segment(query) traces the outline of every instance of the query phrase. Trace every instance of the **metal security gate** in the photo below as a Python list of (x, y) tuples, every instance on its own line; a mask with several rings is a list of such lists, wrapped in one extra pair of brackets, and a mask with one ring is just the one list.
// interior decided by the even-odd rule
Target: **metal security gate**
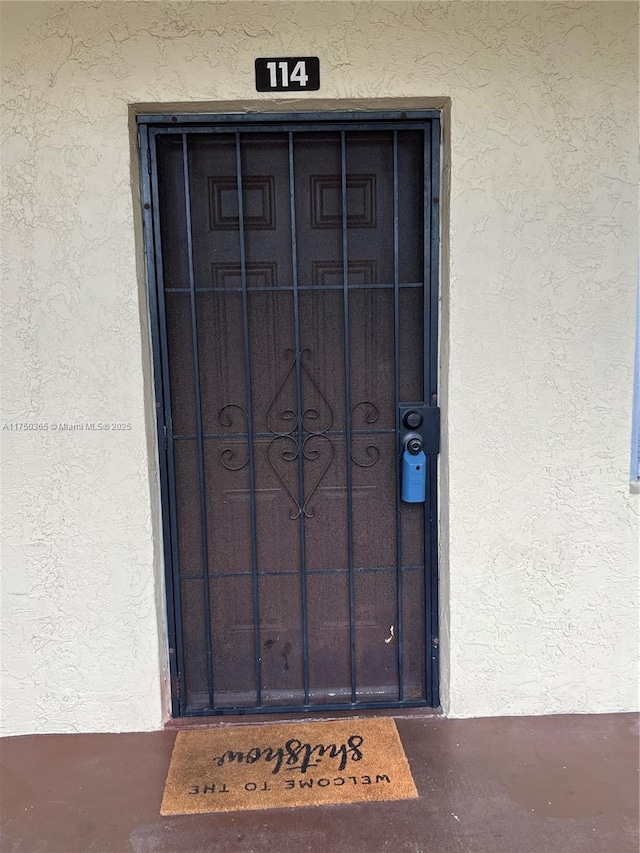
[[(440, 124), (436, 112), (411, 113), (231, 116), (147, 116), (139, 118), (147, 254), (159, 437), (174, 715), (438, 705), (436, 479), (438, 443), (437, 398), (438, 217)], [(404, 464), (413, 464), (413, 477), (426, 477), (425, 502), (402, 501)], [(408, 455), (407, 434), (417, 432), (413, 440), (427, 454), (424, 466)]]

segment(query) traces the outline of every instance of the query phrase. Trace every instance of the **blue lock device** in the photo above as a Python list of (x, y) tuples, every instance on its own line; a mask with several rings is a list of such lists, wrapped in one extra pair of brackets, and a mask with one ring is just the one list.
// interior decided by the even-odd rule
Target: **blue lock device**
[(426, 456), (423, 450), (423, 443), (420, 437), (416, 435), (408, 435), (405, 439), (402, 457), (402, 477), (401, 500), (408, 503), (417, 503), (424, 502), (426, 498)]

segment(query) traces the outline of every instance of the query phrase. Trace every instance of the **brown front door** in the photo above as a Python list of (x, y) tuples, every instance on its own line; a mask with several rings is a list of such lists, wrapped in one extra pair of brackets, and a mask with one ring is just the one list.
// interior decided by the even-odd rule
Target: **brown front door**
[(154, 260), (151, 272), (158, 408), (165, 452), (161, 457), (176, 715), (437, 703), (436, 633), (435, 454), (426, 458), (426, 502), (401, 501), (400, 407), (406, 401), (435, 406), (437, 303), (437, 172), (438, 123), (434, 117), (399, 121), (343, 117), (330, 123), (271, 118), (259, 124), (145, 124), (143, 138), (149, 169), (148, 249)]

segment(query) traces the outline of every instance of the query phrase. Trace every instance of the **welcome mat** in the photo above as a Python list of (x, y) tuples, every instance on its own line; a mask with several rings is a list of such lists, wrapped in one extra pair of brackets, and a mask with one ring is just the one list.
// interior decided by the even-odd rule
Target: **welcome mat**
[(267, 809), (311, 805), (409, 799), (418, 796), (394, 720), (388, 718), (362, 720), (356, 719), (321, 722), (272, 724), (183, 731), (177, 734), (167, 778), (160, 813), (170, 815)]

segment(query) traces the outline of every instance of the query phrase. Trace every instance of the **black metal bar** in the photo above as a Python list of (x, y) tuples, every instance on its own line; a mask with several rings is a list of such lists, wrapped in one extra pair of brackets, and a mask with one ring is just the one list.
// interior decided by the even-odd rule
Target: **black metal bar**
[(354, 570), (352, 480), (351, 460), (352, 454), (351, 427), (350, 362), (349, 296), (348, 279), (348, 235), (347, 230), (346, 135), (343, 130), (340, 135), (341, 153), (341, 187), (342, 223), (343, 282), (344, 360), (346, 450), (347, 521), (349, 585), (350, 654), (350, 669), (352, 702), (356, 702), (357, 681), (356, 670), (355, 625), (355, 585)]
[[(360, 436), (383, 435), (396, 434), (396, 428), (381, 428), (379, 429), (352, 429), (350, 434)], [(210, 439), (219, 440), (247, 438), (247, 433), (203, 433), (203, 439)], [(328, 437), (338, 437), (346, 435), (346, 430), (327, 430), (321, 434)], [(268, 439), (273, 440), (275, 433), (253, 432), (254, 440), (259, 439)], [(174, 434), (174, 440), (197, 440), (197, 435), (189, 434)]]
[(431, 344), (429, 381), (430, 399), (432, 404), (437, 403), (438, 367), (438, 337), (439, 315), (439, 244), (440, 240), (439, 227), (440, 192), (440, 121), (431, 121), (431, 202), (430, 211), (431, 215), (430, 230), (430, 340)]
[[(303, 440), (302, 374), (301, 361), (300, 326), (298, 288), (296, 220), (294, 162), (293, 134), (289, 133), (288, 142), (290, 209), (293, 298), (295, 342), (296, 406), (298, 450), (298, 473), (299, 505), (303, 507), (305, 500), (304, 457)], [(300, 511), (299, 517), (300, 568), (301, 582), (303, 673), (304, 704), (309, 704), (309, 660), (306, 561), (306, 546), (305, 513)]]
[(261, 666), (259, 592), (257, 568), (257, 531), (255, 497), (255, 469), (252, 402), (250, 356), (249, 323), (244, 225), (243, 189), (240, 134), (236, 133), (235, 138), (240, 248), (241, 280), (242, 286), (244, 363), (245, 373), (245, 401), (247, 418), (250, 502), (251, 550), (251, 557), (253, 580), (254, 642), (256, 689), (257, 704), (262, 705), (261, 693), (262, 689)]
[(138, 124), (167, 125), (175, 127), (176, 123), (189, 126), (190, 133), (193, 126), (229, 123), (233, 126), (240, 125), (250, 125), (255, 123), (266, 124), (288, 121), (296, 122), (297, 129), (305, 129), (310, 122), (327, 120), (348, 122), (356, 120), (365, 121), (368, 128), (371, 122), (379, 121), (388, 122), (402, 122), (403, 127), (412, 121), (423, 121), (439, 117), (439, 110), (431, 110), (383, 111), (290, 112), (272, 113), (252, 112), (220, 114), (214, 113), (191, 114), (187, 113), (166, 113), (140, 114), (136, 118)]
[[(183, 681), (186, 673), (184, 651), (180, 578), (180, 563), (178, 541), (177, 502), (174, 451), (172, 435), (172, 406), (170, 388), (169, 357), (167, 333), (166, 311), (163, 284), (164, 280), (160, 223), (159, 216), (159, 196), (157, 166), (157, 152), (155, 140), (150, 138), (152, 202), (155, 213), (154, 220), (154, 260), (156, 271), (158, 302), (158, 319), (162, 365), (163, 393), (165, 408), (164, 415), (166, 434), (167, 474), (169, 494), (172, 581), (171, 586), (175, 603), (177, 644), (176, 649), (178, 682)], [(177, 703), (180, 709), (180, 713), (184, 713), (186, 705), (184, 697), (181, 693)]]
[(207, 673), (207, 681), (210, 700), (210, 704), (214, 705), (214, 677), (211, 620), (207, 525), (207, 513), (202, 416), (199, 355), (196, 296), (193, 251), (193, 240), (191, 220), (191, 204), (187, 133), (182, 136), (185, 214), (190, 291), (192, 344), (193, 352), (197, 442), (198, 446), (198, 465), (201, 535), (201, 551), (204, 577), (203, 584)]
[(423, 302), (423, 399), (426, 405), (430, 401), (431, 338), (431, 324), (430, 320), (431, 306), (431, 211), (432, 207), (431, 198), (431, 144), (430, 127), (423, 131), (423, 279), (424, 283)]
[[(431, 352), (432, 348), (430, 315), (431, 311), (431, 213), (432, 206), (431, 177), (431, 129), (428, 125), (423, 132), (423, 274), (424, 280), (423, 303), (423, 401), (428, 405), (430, 397)], [(424, 646), (425, 684), (426, 698), (432, 695), (432, 672), (431, 661), (432, 639), (431, 598), (431, 578), (432, 568), (430, 560), (432, 533), (431, 520), (432, 516), (430, 483), (433, 464), (430, 456), (427, 462), (427, 487), (426, 500), (423, 506), (424, 546), (425, 571), (424, 578), (424, 595), (425, 631)]]
[(438, 214), (440, 201), (440, 123), (436, 121), (431, 121), (431, 156), (430, 160), (431, 182), (430, 209), (430, 274), (429, 285), (430, 305), (429, 316), (430, 322), (429, 385), (429, 397), (425, 398), (425, 402), (429, 402), (433, 405), (437, 405), (438, 365), (439, 284), (439, 218)]
[[(439, 302), (440, 188), (440, 122), (438, 118), (431, 121), (431, 192), (430, 255), (430, 344), (431, 342), (429, 380), (430, 400), (432, 405), (437, 405), (438, 381)], [(439, 626), (438, 552), (437, 489), (437, 460), (431, 456), (428, 474), (429, 506), (429, 540), (430, 544), (428, 564), (429, 568), (429, 617), (430, 625), (428, 650), (430, 654), (431, 689), (429, 698), (430, 704), (434, 707), (439, 706)]]
[(142, 125), (139, 129), (141, 166), (141, 195), (144, 229), (145, 253), (148, 260), (147, 269), (148, 292), (152, 345), (154, 396), (156, 408), (156, 421), (159, 463), (161, 508), (164, 532), (163, 541), (167, 614), (167, 623), (170, 679), (172, 687), (172, 715), (177, 716), (182, 712), (178, 687), (184, 671), (184, 657), (181, 639), (181, 624), (180, 579), (177, 544), (177, 528), (176, 519), (172, 512), (172, 502), (175, 507), (175, 478), (173, 474), (173, 445), (170, 453), (166, 437), (167, 423), (170, 419), (170, 396), (168, 388), (168, 370), (163, 369), (163, 362), (168, 358), (167, 349), (163, 342), (164, 322), (160, 323), (160, 314), (164, 318), (164, 298), (162, 292), (162, 261), (158, 231), (158, 242), (154, 242), (154, 231), (157, 218), (157, 173), (154, 142), (153, 156), (146, 127)]
[(240, 716), (265, 713), (282, 714), (303, 713), (311, 711), (361, 711), (394, 708), (424, 708), (424, 700), (406, 700), (402, 702), (382, 701), (349, 702), (313, 703), (306, 705), (278, 705), (254, 707), (246, 706), (231, 706), (220, 708), (205, 708), (187, 711), (183, 716), (187, 717), (218, 716)]
[[(234, 134), (239, 132), (255, 134), (299, 132), (304, 133), (356, 131), (362, 132), (377, 131), (388, 131), (394, 128), (394, 122), (369, 122), (349, 121), (330, 121), (302, 126), (296, 123), (288, 122), (266, 126), (252, 125), (223, 124), (212, 128), (202, 124), (187, 126), (188, 134)], [(151, 130), (173, 135), (185, 132), (185, 126), (177, 122), (169, 125), (150, 125)], [(423, 130), (425, 121), (408, 121), (396, 126), (396, 129), (409, 130)]]
[[(348, 574), (348, 569), (343, 568), (311, 569), (307, 568), (306, 572), (307, 576), (316, 575), (333, 575)], [(391, 566), (387, 567), (355, 567), (353, 571), (357, 574), (378, 573), (387, 573), (396, 572), (396, 566)], [(285, 576), (296, 576), (299, 574), (298, 570), (266, 570), (258, 570), (258, 577)], [(252, 571), (242, 571), (230, 572), (215, 572), (215, 578), (232, 578), (241, 577), (248, 578), (252, 576)], [(183, 580), (195, 580), (202, 579), (202, 575), (198, 573), (189, 574), (182, 571), (181, 576)], [(418, 566), (407, 566), (403, 567), (403, 572), (420, 571), (424, 571), (424, 565)]]
[[(400, 344), (399, 311), (399, 200), (398, 173), (398, 132), (393, 130), (393, 242), (394, 270), (394, 401), (397, 434), (400, 430)], [(396, 492), (396, 551), (397, 573), (397, 633), (398, 699), (402, 701), (404, 694), (403, 625), (403, 586), (402, 541), (401, 482), (401, 458), (396, 448), (395, 456)]]
[[(332, 285), (298, 285), (297, 291), (342, 291), (344, 288), (344, 283)], [(393, 283), (388, 284), (384, 283), (380, 284), (347, 284), (350, 290), (387, 289), (391, 290), (395, 288)], [(242, 293), (242, 288), (201, 287), (196, 291), (199, 293), (219, 293), (223, 294), (232, 293)], [(281, 287), (247, 287), (247, 292), (251, 293), (272, 292), (293, 292), (293, 287), (279, 286)], [(414, 283), (406, 283), (398, 285), (400, 289), (419, 288), (424, 288), (424, 282), (416, 282)], [(166, 288), (166, 293), (188, 293), (190, 288)]]

